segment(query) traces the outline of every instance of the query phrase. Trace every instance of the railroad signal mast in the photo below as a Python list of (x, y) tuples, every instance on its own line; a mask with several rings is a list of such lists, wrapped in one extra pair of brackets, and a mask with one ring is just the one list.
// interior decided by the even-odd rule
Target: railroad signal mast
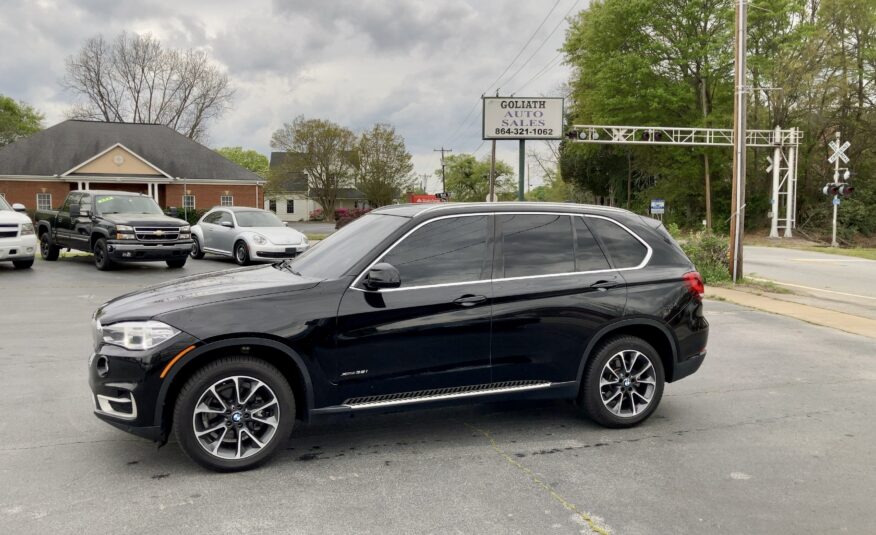
[(844, 153), (850, 147), (850, 141), (840, 144), (841, 138), (841, 134), (838, 130), (835, 134), (836, 139), (830, 142), (827, 146), (833, 151), (828, 159), (828, 162), (834, 164), (833, 182), (827, 183), (821, 191), (826, 195), (832, 197), (833, 212), (832, 223), (832, 238), (831, 247), (838, 247), (837, 236), (837, 222), (838, 208), (841, 202), (841, 198), (851, 196), (854, 191), (854, 187), (848, 182), (854, 173), (847, 167), (840, 167), (840, 161), (845, 164), (849, 164), (849, 157)]

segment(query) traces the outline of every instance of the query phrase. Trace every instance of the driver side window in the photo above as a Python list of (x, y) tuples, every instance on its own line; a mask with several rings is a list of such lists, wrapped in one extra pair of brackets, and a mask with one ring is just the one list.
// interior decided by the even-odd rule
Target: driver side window
[(220, 214), (218, 221), (216, 223), (220, 225), (230, 223), (233, 227), (234, 223), (230, 213), (223, 211), (218, 213)]
[(491, 218), (485, 215), (454, 217), (436, 220), (427, 223), (406, 237), (379, 260), (392, 265), (400, 272), (401, 288), (406, 288), (449, 283), (462, 283), (486, 279), (490, 277), (491, 264), (487, 237)]
[(221, 212), (215, 212), (211, 213), (205, 217), (203, 221), (204, 223), (213, 224), (218, 224), (219, 219), (221, 215)]

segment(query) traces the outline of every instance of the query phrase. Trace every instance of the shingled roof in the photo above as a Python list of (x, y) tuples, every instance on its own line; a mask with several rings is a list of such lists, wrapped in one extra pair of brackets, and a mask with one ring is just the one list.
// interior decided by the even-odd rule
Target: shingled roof
[(261, 177), (231, 161), (214, 151), (164, 125), (131, 123), (115, 123), (95, 121), (67, 120), (0, 149), (0, 175), (54, 176), (62, 174), (118, 143), (130, 150), (173, 177), (221, 181), (263, 181)]

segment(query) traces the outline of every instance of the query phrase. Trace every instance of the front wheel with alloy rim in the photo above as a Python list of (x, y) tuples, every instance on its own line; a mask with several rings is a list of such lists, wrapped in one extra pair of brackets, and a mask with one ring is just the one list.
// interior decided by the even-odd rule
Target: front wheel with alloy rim
[(656, 350), (644, 340), (631, 336), (620, 336), (603, 343), (587, 364), (582, 382), (581, 405), (585, 414), (594, 421), (607, 427), (620, 428), (637, 425), (649, 417), (656, 409), (661, 399), (664, 387), (664, 372), (662, 363)]
[(44, 232), (40, 237), (40, 251), (42, 259), (49, 261), (54, 261), (58, 259), (60, 252), (60, 248), (53, 244), (49, 232)]
[(105, 271), (112, 269), (114, 267), (114, 263), (110, 257), (107, 248), (106, 240), (103, 237), (96, 240), (93, 249), (94, 263), (98, 270)]
[(174, 412), (174, 433), (181, 447), (190, 458), (205, 467), (218, 471), (227, 472), (251, 469), (267, 461), (282, 445), (291, 432), (295, 417), (295, 400), (288, 383), (280, 371), (265, 361), (248, 357), (230, 357), (215, 361), (196, 372), (183, 387), (176, 401)]
[(201, 248), (199, 240), (197, 237), (193, 236), (193, 240), (192, 249), (189, 255), (194, 259), (204, 259), (205, 254)]
[(236, 243), (235, 248), (234, 256), (235, 260), (239, 265), (244, 266), (248, 265), (250, 261), (249, 253), (247, 245), (244, 241), (240, 241)]

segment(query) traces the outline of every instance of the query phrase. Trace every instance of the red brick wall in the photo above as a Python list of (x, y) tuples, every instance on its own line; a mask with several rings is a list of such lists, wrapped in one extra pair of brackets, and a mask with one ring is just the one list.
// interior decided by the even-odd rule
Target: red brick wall
[[(220, 204), (222, 195), (232, 195), (234, 204), (238, 206), (264, 207), (264, 192), (262, 186), (248, 185), (194, 185), (188, 184), (187, 188), (191, 195), (195, 195), (196, 209), (206, 209)], [(42, 181), (0, 181), (0, 193), (4, 194), (9, 203), (21, 203), (30, 209), (36, 209), (36, 193), (52, 193), (53, 208), (58, 208), (63, 202), (68, 192), (77, 188), (77, 183)], [(158, 187), (161, 207), (182, 207), (183, 188), (181, 184), (163, 184)], [(89, 187), (94, 190), (101, 189), (147, 193), (146, 183), (102, 183), (92, 182)]]
[[(264, 192), (262, 186), (248, 185), (196, 185), (188, 184), (187, 189), (190, 194), (195, 196), (195, 208), (199, 210), (206, 209), (220, 205), (222, 195), (232, 195), (234, 206), (264, 207)], [(161, 186), (159, 190), (160, 204), (164, 207), (174, 206), (180, 208), (182, 207), (183, 184), (168, 184)]]
[(4, 193), (6, 199), (9, 204), (18, 203), (24, 204), (28, 209), (36, 209), (36, 197), (37, 193), (50, 193), (52, 196), (52, 202), (53, 208), (58, 208), (64, 201), (67, 195), (76, 185), (65, 182), (41, 181), (6, 181), (0, 180), (0, 193)]

